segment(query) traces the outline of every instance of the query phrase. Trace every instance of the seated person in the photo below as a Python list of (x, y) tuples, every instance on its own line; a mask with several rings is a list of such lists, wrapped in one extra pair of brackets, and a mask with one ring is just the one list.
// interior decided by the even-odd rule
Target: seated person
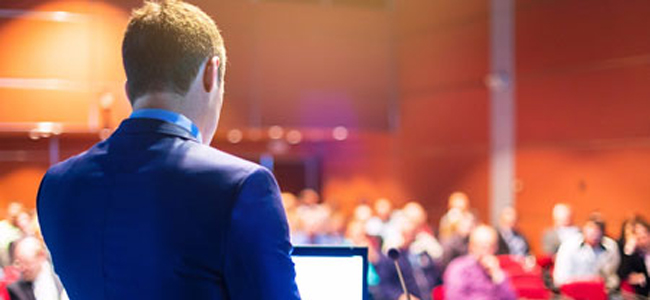
[[(391, 247), (398, 249), (400, 253), (399, 257), (397, 261), (401, 269), (405, 284), (410, 294), (414, 296), (410, 299), (430, 299), (431, 295), (431, 290), (436, 286), (440, 284), (440, 272), (438, 267), (426, 251), (418, 253), (410, 250), (412, 244), (417, 234), (417, 229), (416, 224), (409, 220), (405, 220), (400, 225), (400, 231), (402, 235), (400, 241), (387, 241)], [(380, 298), (389, 300), (400, 299), (405, 299), (394, 261), (386, 256), (382, 256), (375, 267), (380, 279), (379, 282)]]
[(517, 227), (518, 218), (516, 210), (512, 207), (506, 207), (501, 212), (499, 218), (499, 225), (497, 229), (499, 236), (499, 241), (497, 254), (506, 254), (518, 256), (525, 256), (529, 255), (529, 245), (527, 240), (520, 232)]
[(469, 254), (455, 259), (450, 263), (444, 274), (445, 295), (446, 299), (466, 299), (481, 300), (496, 299), (503, 300), (516, 299), (517, 297), (509, 279), (503, 270), (500, 268), (498, 260), (495, 255), (497, 248), (497, 232), (492, 228), (485, 225), (480, 225), (473, 230), (470, 236), (469, 245)]
[(544, 254), (552, 256), (556, 254), (561, 244), (567, 240), (579, 235), (580, 231), (578, 227), (573, 224), (573, 211), (571, 207), (564, 203), (558, 203), (553, 208), (552, 214), (554, 226), (551, 228), (546, 230), (543, 235), (542, 246)]
[(453, 233), (446, 238), (442, 240), (441, 239), (443, 251), (439, 264), (443, 271), (453, 259), (467, 254), (468, 252), (469, 237), (476, 224), (476, 218), (474, 214), (470, 212), (466, 212), (461, 215), (458, 223), (455, 227)]
[(14, 243), (13, 254), (14, 262), (21, 273), (21, 278), (7, 287), (11, 300), (59, 300), (68, 299), (67, 295), (58, 277), (54, 274), (53, 269), (47, 258), (47, 254), (43, 243), (37, 238), (28, 236), (18, 240)]
[(449, 196), (448, 201), (448, 211), (441, 217), (440, 222), (439, 229), (439, 239), (446, 239), (455, 233), (457, 227), (464, 213), (469, 213), (469, 198), (465, 193), (461, 192), (454, 192)]
[(603, 280), (607, 289), (611, 291), (617, 288), (619, 283), (618, 277), (616, 273), (620, 262), (620, 257), (617, 243), (613, 240), (604, 236), (605, 228), (605, 224), (601, 217), (597, 214), (592, 214), (582, 228), (582, 235), (573, 238), (563, 243), (560, 247), (557, 254), (553, 276), (555, 285), (559, 287), (564, 284), (576, 281)]
[(621, 260), (621, 264), (618, 270), (618, 274), (621, 280), (627, 283), (633, 287), (636, 294), (646, 297), (650, 296), (650, 288), (649, 286), (650, 280), (648, 271), (650, 270), (650, 227), (647, 221), (639, 218), (632, 222), (633, 230), (632, 234), (626, 239)]

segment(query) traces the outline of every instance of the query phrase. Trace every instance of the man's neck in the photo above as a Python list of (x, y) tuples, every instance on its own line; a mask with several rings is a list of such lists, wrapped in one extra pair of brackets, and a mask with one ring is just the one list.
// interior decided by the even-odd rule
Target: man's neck
[(162, 109), (179, 113), (185, 115), (189, 118), (184, 111), (183, 107), (184, 102), (184, 98), (179, 95), (171, 93), (152, 93), (140, 97), (133, 102), (132, 106), (133, 110), (146, 109)]
[(198, 112), (197, 109), (182, 96), (174, 93), (162, 92), (157, 93), (150, 93), (136, 99), (132, 105), (133, 110), (146, 109), (161, 109), (181, 114), (189, 119), (200, 129), (201, 133), (205, 135), (203, 131), (204, 123), (201, 112)]

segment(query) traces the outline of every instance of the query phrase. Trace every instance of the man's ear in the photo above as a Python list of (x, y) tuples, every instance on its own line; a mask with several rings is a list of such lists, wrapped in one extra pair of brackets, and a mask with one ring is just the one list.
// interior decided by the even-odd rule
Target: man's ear
[(208, 60), (205, 67), (203, 75), (203, 85), (206, 92), (211, 92), (213, 88), (219, 88), (217, 83), (218, 79), (218, 71), (220, 62), (218, 56), (214, 56)]

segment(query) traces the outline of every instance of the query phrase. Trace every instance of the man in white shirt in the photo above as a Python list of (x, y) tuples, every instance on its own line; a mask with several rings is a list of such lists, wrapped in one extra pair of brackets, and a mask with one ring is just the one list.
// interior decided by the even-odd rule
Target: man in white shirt
[(582, 229), (582, 235), (572, 238), (561, 244), (556, 257), (555, 267), (553, 275), (555, 286), (560, 286), (574, 281), (595, 280), (603, 280), (608, 290), (613, 290), (617, 288), (619, 283), (619, 279), (616, 272), (620, 262), (620, 256), (617, 244), (614, 240), (604, 236), (605, 224), (598, 215), (593, 214), (584, 225)]

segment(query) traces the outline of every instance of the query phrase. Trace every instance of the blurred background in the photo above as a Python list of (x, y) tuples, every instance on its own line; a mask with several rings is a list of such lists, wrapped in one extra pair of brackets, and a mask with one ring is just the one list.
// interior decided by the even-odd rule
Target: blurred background
[[(359, 206), (385, 197), (396, 207), (413, 200), (422, 204), (433, 228), (447, 209), (447, 199), (453, 191), (464, 191), (480, 219), (494, 222), (500, 206), (514, 205), (519, 213), (520, 229), (528, 235), (533, 250), (539, 250), (542, 230), (552, 225), (550, 214), (555, 202), (571, 204), (579, 221), (595, 210), (602, 212), (615, 232), (630, 214), (650, 212), (650, 1), (518, 0), (509, 10), (496, 12), (491, 1), (411, 0), (192, 0), (215, 19), (225, 38), (229, 56), (224, 111), (213, 146), (272, 168), (283, 191), (296, 194), (308, 187), (345, 219)], [(0, 216), (10, 202), (18, 202), (32, 210), (41, 177), (51, 164), (64, 160), (108, 136), (131, 111), (123, 89), (125, 78), (121, 63), (121, 39), (131, 9), (140, 5), (141, 1), (0, 1)]]

